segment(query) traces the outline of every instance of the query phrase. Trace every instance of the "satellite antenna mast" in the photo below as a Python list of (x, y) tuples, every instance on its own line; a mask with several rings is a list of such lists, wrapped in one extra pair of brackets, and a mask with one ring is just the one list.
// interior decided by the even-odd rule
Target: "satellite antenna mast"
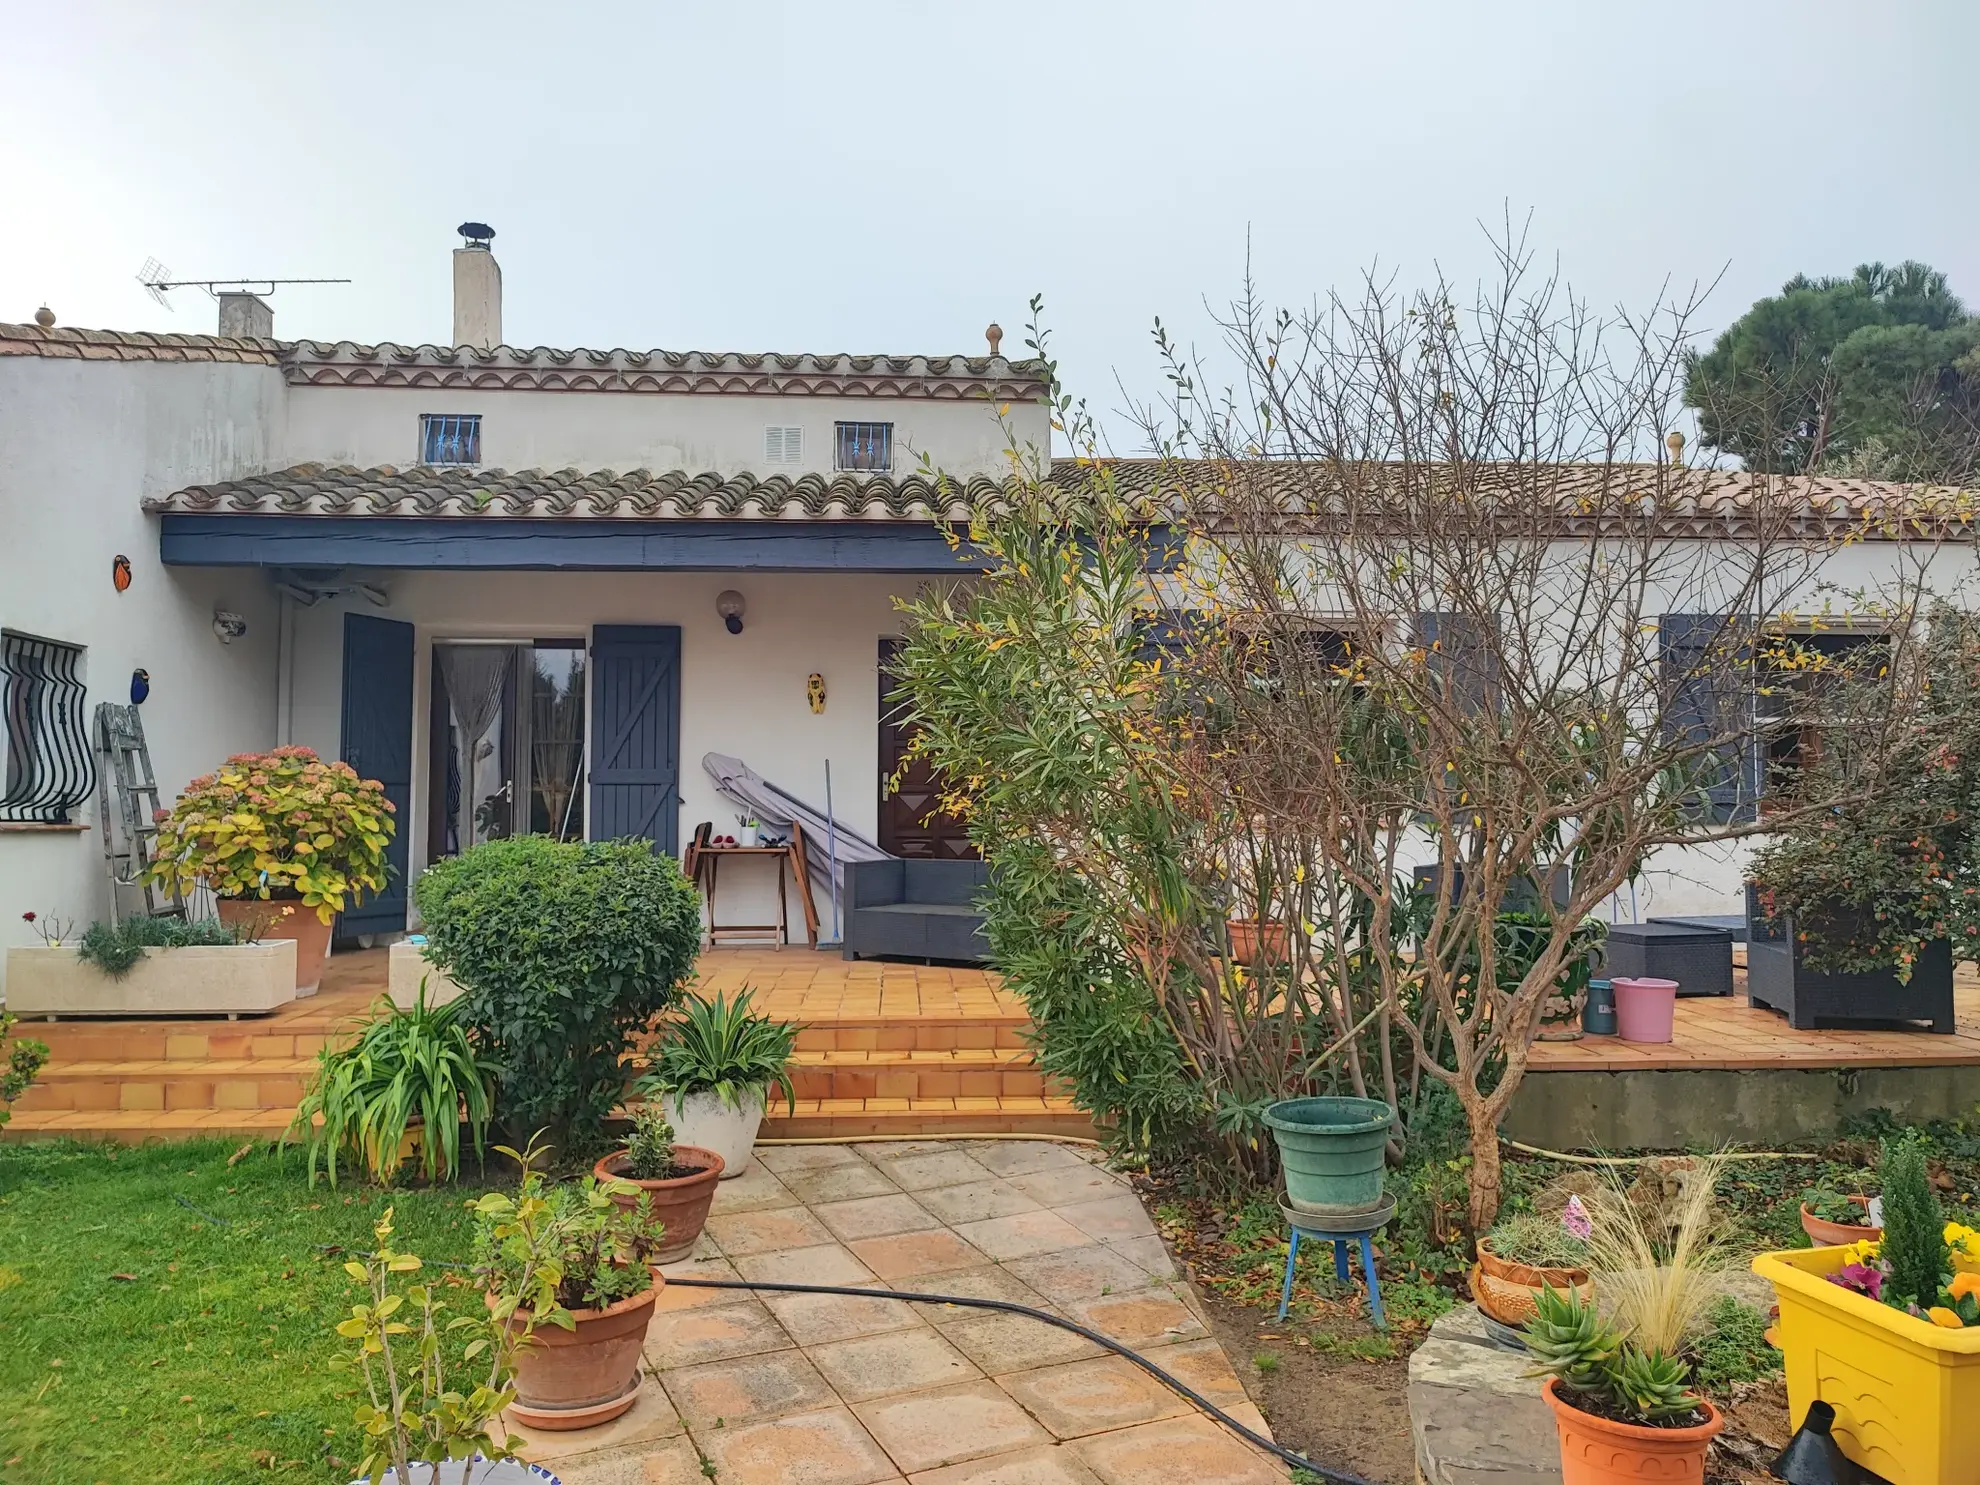
[(202, 280), (174, 280), (170, 270), (153, 258), (148, 257), (136, 278), (155, 302), (170, 311), (173, 307), (167, 297), (170, 290), (188, 287), (202, 288), (216, 299), (221, 290), (250, 293), (260, 297), (270, 297), (278, 286), (297, 284), (346, 284), (353, 281), (347, 278), (286, 278), (252, 277), (218, 278)]

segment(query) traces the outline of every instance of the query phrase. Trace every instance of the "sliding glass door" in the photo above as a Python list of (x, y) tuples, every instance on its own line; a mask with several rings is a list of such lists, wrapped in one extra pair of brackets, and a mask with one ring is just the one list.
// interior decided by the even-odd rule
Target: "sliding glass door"
[(585, 646), (582, 639), (542, 639), (525, 642), (438, 641), (433, 650), (427, 822), (429, 860), (455, 854), (486, 841), (520, 833), (541, 833), (560, 840), (582, 839), (585, 832), (583, 788), (587, 672)]

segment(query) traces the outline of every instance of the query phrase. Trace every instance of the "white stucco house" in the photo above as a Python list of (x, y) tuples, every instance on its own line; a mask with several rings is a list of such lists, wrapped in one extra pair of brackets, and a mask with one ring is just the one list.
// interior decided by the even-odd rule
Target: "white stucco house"
[[(220, 336), (0, 326), (0, 948), (35, 942), (23, 911), (85, 924), (110, 906), (87, 724), (97, 702), (127, 700), (135, 671), (149, 678), (141, 713), (163, 798), (231, 753), (301, 743), (381, 779), (400, 810), (393, 889), (345, 918), (345, 937), (388, 936), (408, 928), (407, 884), (430, 862), (495, 834), (538, 829), (566, 838), (640, 835), (677, 852), (700, 821), (731, 832), (736, 812), (700, 767), (705, 753), (727, 754), (820, 808), (830, 764), (834, 818), (898, 855), (965, 855), (958, 825), (929, 814), (922, 782), (887, 796), (904, 738), (880, 700), (897, 596), (969, 573), (940, 528), (1010, 473), (1009, 449), (1050, 450), (1050, 410), (1041, 366), (1002, 357), (994, 333), (983, 356), (754, 355), (515, 348), (501, 343), (500, 269), (485, 246), (455, 252), (455, 347), (279, 341), (267, 306), (250, 295), (222, 295)], [(1737, 903), (1743, 846), (1662, 852), (1617, 916), (1726, 911)], [(1836, 588), (1867, 587), (1919, 555), (1901, 541), (1866, 540), (1839, 555), (1826, 577)], [(1811, 522), (1848, 521), (1897, 493), (1859, 481), (1810, 481)], [(724, 880), (726, 920), (769, 921), (774, 877), (739, 873)], [(1973, 576), (1971, 540), (1964, 536), (1926, 554), (1936, 586), (1951, 596)], [(1739, 543), (1737, 490), (1698, 513), (1696, 541)], [(1724, 807), (1751, 811), (1762, 779), (1756, 753)], [(960, 483), (945, 490), (918, 474), (924, 459)]]
[[(456, 252), (456, 348), (275, 340), (268, 307), (247, 295), (222, 297), (223, 337), (0, 325), (0, 659), (7, 771), (0, 787), (0, 945), (33, 942), (23, 911), (88, 922), (110, 901), (85, 729), (97, 701), (125, 702), (135, 670), (149, 676), (142, 716), (163, 798), (234, 751), (302, 743), (383, 780), (399, 809), (395, 888), (342, 924), (347, 937), (405, 929), (407, 884), (428, 862), (491, 834), (533, 828), (572, 838), (638, 834), (678, 851), (699, 821), (733, 833), (736, 813), (701, 770), (704, 753), (729, 754), (822, 809), (830, 761), (835, 818), (901, 855), (966, 852), (960, 832), (881, 797), (901, 739), (882, 713), (881, 653), (895, 630), (894, 597), (967, 572), (936, 523), (965, 509), (917, 472), (924, 457), (965, 485), (1007, 475), (1009, 441), (1050, 446), (1041, 369), (989, 352), (975, 356), (752, 355), (510, 348), (500, 343), (500, 271), (485, 246)], [(761, 922), (774, 877), (732, 869), (723, 914)]]

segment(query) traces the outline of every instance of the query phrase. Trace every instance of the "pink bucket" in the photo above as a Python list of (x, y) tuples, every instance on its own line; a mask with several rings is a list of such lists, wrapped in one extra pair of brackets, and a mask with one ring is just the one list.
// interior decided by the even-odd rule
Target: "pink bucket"
[(1668, 979), (1619, 977), (1612, 981), (1615, 996), (1619, 1038), (1625, 1041), (1641, 1043), (1671, 1043), (1673, 1039), (1675, 1001), (1679, 983)]

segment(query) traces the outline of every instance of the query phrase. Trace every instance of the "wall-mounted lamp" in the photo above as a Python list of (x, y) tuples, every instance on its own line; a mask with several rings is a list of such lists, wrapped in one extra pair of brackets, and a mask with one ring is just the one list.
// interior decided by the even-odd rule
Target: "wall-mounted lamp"
[(745, 599), (741, 593), (735, 590), (725, 590), (717, 596), (716, 608), (730, 634), (741, 634), (744, 628)]
[(807, 676), (807, 698), (811, 711), (815, 714), (822, 714), (826, 708), (827, 693), (824, 679), (821, 673), (813, 672)]
[(213, 628), (217, 638), (225, 645), (245, 636), (248, 631), (247, 621), (239, 614), (223, 610), (216, 610), (213, 616)]

